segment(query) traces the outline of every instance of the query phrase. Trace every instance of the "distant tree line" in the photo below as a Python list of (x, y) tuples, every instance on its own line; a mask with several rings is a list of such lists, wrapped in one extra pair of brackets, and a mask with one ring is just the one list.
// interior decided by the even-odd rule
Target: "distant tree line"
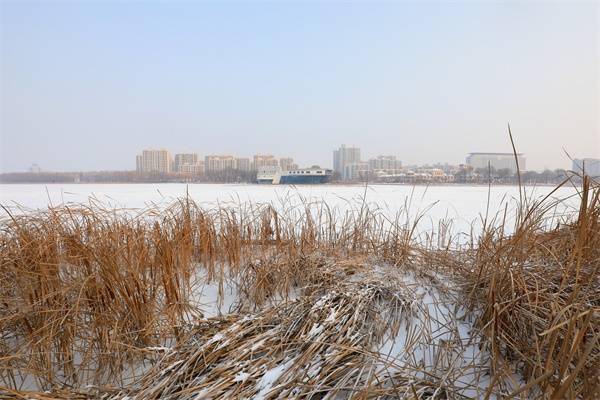
[(205, 173), (202, 177), (204, 182), (225, 183), (256, 183), (257, 171), (246, 171), (234, 169), (227, 169), (222, 171), (212, 171)]
[[(171, 182), (194, 183), (256, 183), (256, 171), (245, 171), (233, 169), (210, 172), (204, 174), (158, 173), (139, 173), (135, 171), (103, 171), (81, 172), (29, 172), (7, 173), (0, 174), (0, 183), (154, 183)], [(497, 169), (491, 168), (473, 169), (465, 168), (445, 174), (452, 174), (454, 183), (471, 184), (518, 184), (518, 176), (508, 169)], [(558, 184), (568, 176), (578, 179), (572, 172), (563, 169), (547, 170), (541, 172), (531, 171), (525, 171), (521, 173), (521, 183), (526, 185), (543, 184)], [(332, 182), (339, 182), (341, 178), (338, 173), (334, 173)], [(397, 182), (400, 183), (431, 183), (423, 181), (413, 180), (409, 182)], [(377, 179), (371, 176), (367, 181), (375, 183)]]

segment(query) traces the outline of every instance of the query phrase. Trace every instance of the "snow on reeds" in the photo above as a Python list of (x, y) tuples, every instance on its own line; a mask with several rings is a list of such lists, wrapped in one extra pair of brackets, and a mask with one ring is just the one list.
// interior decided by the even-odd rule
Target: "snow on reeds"
[[(482, 397), (591, 398), (600, 396), (600, 274), (600, 190), (586, 177), (580, 194), (581, 206), (576, 219), (552, 215), (557, 202), (523, 200), (514, 227), (508, 228), (504, 213), (482, 217), (484, 232), (465, 246), (453, 246), (451, 235), (441, 225), (438, 237), (419, 237), (418, 220), (409, 221), (402, 212), (394, 220), (362, 201), (350, 212), (339, 213), (322, 203), (307, 203), (277, 211), (271, 205), (222, 205), (204, 209), (186, 197), (166, 209), (150, 209), (134, 213), (91, 206), (63, 206), (36, 213), (9, 214), (0, 223), (0, 382), (0, 398), (80, 398), (99, 396), (114, 398), (457, 398)], [(33, 388), (50, 392), (21, 392)]]
[(326, 282), (305, 288), (302, 296), (255, 313), (205, 320), (191, 328), (189, 338), (181, 345), (166, 354), (155, 367), (130, 389), (114, 394), (110, 398), (130, 397), (138, 399), (251, 398), (257, 399), (303, 397), (331, 398), (396, 396), (441, 398), (483, 392), (473, 374), (484, 360), (472, 356), (478, 352), (473, 344), (462, 343), (470, 337), (460, 325), (438, 289), (433, 286), (427, 293), (422, 291), (423, 283), (393, 267), (384, 267), (350, 261), (340, 264), (333, 262), (321, 266), (323, 272), (335, 278), (330, 284)]

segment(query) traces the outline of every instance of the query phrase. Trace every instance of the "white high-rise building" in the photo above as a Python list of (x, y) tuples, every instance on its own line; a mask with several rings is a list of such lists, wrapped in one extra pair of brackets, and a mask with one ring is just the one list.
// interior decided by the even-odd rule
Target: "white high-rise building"
[(352, 179), (347, 172), (355, 169), (346, 169), (347, 165), (360, 163), (360, 148), (356, 147), (346, 147), (345, 145), (341, 145), (341, 146), (338, 150), (334, 150), (333, 155), (333, 170), (341, 175), (342, 180), (347, 180)]

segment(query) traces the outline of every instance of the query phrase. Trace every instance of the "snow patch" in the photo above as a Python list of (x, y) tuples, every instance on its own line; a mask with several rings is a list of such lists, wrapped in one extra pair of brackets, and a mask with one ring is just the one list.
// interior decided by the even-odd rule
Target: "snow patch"
[(239, 372), (235, 375), (234, 380), (236, 382), (244, 382), (250, 375), (251, 374), (243, 372)]
[(273, 389), (273, 385), (286, 370), (294, 363), (295, 359), (293, 358), (284, 363), (277, 366), (271, 369), (266, 371), (261, 379), (257, 384), (257, 388), (259, 391), (254, 398), (256, 400), (263, 400), (268, 393)]

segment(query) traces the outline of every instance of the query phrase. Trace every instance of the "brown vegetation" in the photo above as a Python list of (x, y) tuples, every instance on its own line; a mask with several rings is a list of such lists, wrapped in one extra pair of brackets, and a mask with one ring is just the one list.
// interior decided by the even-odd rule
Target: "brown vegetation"
[[(418, 284), (435, 287), (446, 302), (463, 303), (467, 317), (478, 318), (471, 338), (490, 356), (472, 368), (490, 377), (484, 395), (556, 398), (593, 398), (600, 395), (600, 199), (600, 189), (584, 179), (578, 218), (547, 228), (554, 204), (523, 201), (513, 234), (506, 235), (503, 214), (493, 223), (486, 219), (484, 231), (473, 246), (458, 249), (446, 238), (417, 240), (416, 224), (401, 214), (392, 220), (363, 203), (343, 215), (321, 203), (274, 209), (271, 205), (225, 206), (203, 209), (189, 199), (182, 199), (165, 210), (151, 209), (136, 213), (92, 207), (60, 207), (41, 212), (10, 215), (2, 222), (0, 237), (0, 382), (6, 397), (133, 396), (140, 398), (189, 398), (203, 390), (207, 397), (250, 397), (258, 394), (266, 371), (294, 360), (294, 368), (281, 375), (266, 398), (297, 396), (316, 399), (328, 394), (359, 397), (460, 398), (458, 378), (466, 366), (441, 363), (463, 345), (455, 335), (443, 343), (436, 342), (438, 361), (429, 369), (410, 363), (389, 373), (372, 373), (381, 356), (371, 350), (403, 321), (423, 344), (434, 340), (428, 330), (433, 322), (426, 309), (413, 307), (419, 296), (402, 276), (409, 272)], [(235, 314), (204, 319), (202, 306), (194, 301), (194, 291), (199, 279), (219, 285), (221, 298), (228, 281), (235, 280), (240, 297)], [(22, 382), (32, 382), (53, 394), (19, 392)], [(318, 358), (324, 360), (314, 376), (307, 375)], [(386, 265), (384, 274), (375, 273), (377, 264)], [(155, 347), (169, 345), (166, 354)], [(335, 310), (335, 320), (328, 320), (330, 311)]]
[(600, 190), (591, 188), (592, 184), (586, 176), (583, 185), (579, 215), (575, 221), (567, 221), (555, 229), (543, 231), (537, 228), (543, 225), (548, 206), (542, 202), (526, 206), (518, 218), (515, 233), (505, 238), (500, 228), (490, 228), (485, 231), (473, 256), (465, 265), (466, 286), (474, 306), (483, 310), (478, 324), (488, 340), (495, 371), (503, 371), (515, 366), (528, 384), (516, 391), (532, 393), (536, 396), (556, 399), (567, 398), (600, 398)]

